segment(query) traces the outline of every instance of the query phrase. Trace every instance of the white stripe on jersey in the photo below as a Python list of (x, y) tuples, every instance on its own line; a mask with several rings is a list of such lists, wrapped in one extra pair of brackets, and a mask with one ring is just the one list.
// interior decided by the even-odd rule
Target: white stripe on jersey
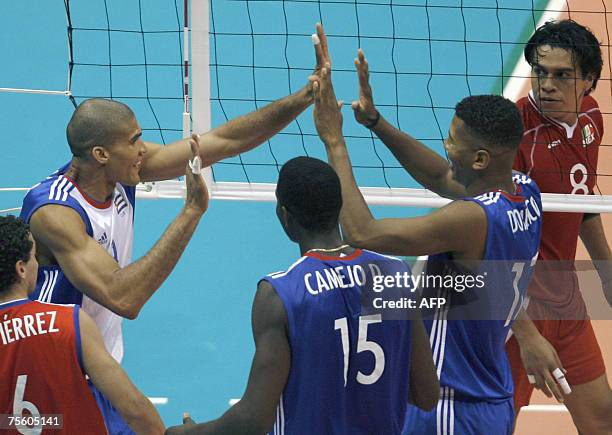
[(60, 176), (61, 180), (59, 184), (56, 189), (56, 193), (53, 199), (58, 200), (60, 200), (63, 193), (63, 190), (68, 182), (68, 181), (65, 177), (61, 177)]
[(440, 378), (445, 356), (445, 349), (447, 329), (448, 322), (447, 319), (448, 310), (448, 306), (445, 306), (443, 310), (442, 317), (442, 331), (439, 339), (441, 343), (440, 348), (439, 356), (437, 366), (437, 372), (438, 378)]
[(52, 298), (52, 296), (56, 283), (59, 273), (59, 272), (60, 271), (56, 270), (52, 272), (53, 277), (50, 285), (48, 290), (46, 300), (43, 302), (50, 302)]
[(454, 435), (454, 389), (453, 389), (449, 387), (450, 393), (450, 413), (449, 418), (450, 422), (449, 435)]
[(283, 397), (281, 394), (280, 403), (280, 428), (281, 434), (279, 435), (284, 435), (284, 423), (285, 425), (284, 412)]
[(436, 410), (436, 431), (437, 435), (454, 435), (454, 390), (449, 387), (441, 387), (440, 394), (440, 398)]
[(50, 192), (48, 198), (53, 200), (60, 201), (66, 201), (70, 192), (74, 187), (74, 186), (68, 179), (63, 176), (59, 176), (51, 185)]
[(478, 196), (474, 198), (480, 201), (485, 205), (489, 205), (493, 204), (497, 202), (501, 196), (501, 192), (490, 192)]
[[(436, 309), (430, 335), (430, 344), (432, 348), (434, 364), (436, 366), (438, 378), (440, 378), (442, 368), (443, 367), (447, 328), (448, 322), (447, 317), (449, 306), (445, 305), (444, 307)], [(442, 289), (438, 289), (437, 297), (442, 297)]]
[(280, 424), (279, 423), (279, 405), (277, 405), (276, 412), (276, 420), (274, 425), (273, 430), (274, 435), (279, 435), (278, 432)]
[(40, 292), (38, 300), (42, 302), (46, 302), (50, 301), (50, 295), (52, 290), (55, 285), (58, 275), (58, 271), (49, 271), (44, 270), (45, 279), (41, 288), (41, 292)]
[(45, 276), (43, 283), (41, 286), (41, 292), (40, 292), (38, 300), (42, 300), (42, 299), (44, 296), (44, 294), (48, 285), (49, 275), (47, 270), (43, 271), (43, 272)]
[(49, 199), (53, 199), (55, 194), (56, 187), (63, 177), (60, 176), (53, 182), (50, 188), (50, 192), (48, 198)]
[(284, 435), (284, 425), (285, 423), (284, 414), (283, 397), (281, 393), (280, 400), (278, 406), (277, 404), (276, 421), (273, 430), (274, 435)]
[(56, 283), (59, 271), (55, 270), (57, 271), (51, 271), (49, 274), (49, 282), (47, 283), (47, 287), (46, 287), (44, 296), (40, 297), (40, 301), (43, 302), (50, 302), (52, 293)]
[[(434, 317), (432, 323), (432, 327), (430, 333), (430, 346), (433, 352), (434, 348), (434, 341), (435, 341), (437, 325), (439, 320), (440, 312), (439, 310), (435, 310)], [(441, 291), (439, 288), (436, 296), (440, 298)], [(434, 359), (435, 361), (435, 356)]]
[(444, 387), (442, 387), (441, 390), (440, 398), (436, 409), (436, 434), (438, 435), (442, 435), (442, 410), (444, 403), (445, 397), (443, 393), (444, 393)]
[(513, 176), (513, 181), (519, 184), (529, 184), (533, 181), (531, 179), (524, 174), (518, 173), (514, 173)]
[(74, 186), (70, 183), (68, 183), (63, 190), (63, 194), (61, 200), (65, 202), (67, 199), (68, 195)]
[(448, 387), (444, 387), (444, 402), (442, 416), (442, 432), (444, 435), (448, 435), (449, 423), (448, 419), (449, 415), (449, 400)]

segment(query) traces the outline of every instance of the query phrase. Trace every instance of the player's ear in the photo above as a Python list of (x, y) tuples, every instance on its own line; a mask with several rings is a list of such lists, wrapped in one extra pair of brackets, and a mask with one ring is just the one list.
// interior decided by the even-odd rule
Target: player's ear
[(472, 169), (477, 170), (484, 170), (489, 166), (491, 158), (489, 151), (482, 149), (475, 152), (474, 160), (472, 165)]
[(23, 260), (19, 260), (15, 265), (15, 272), (17, 276), (18, 276), (20, 280), (24, 280), (26, 276), (26, 264)]
[(583, 81), (583, 96), (585, 95), (589, 95), (593, 90), (593, 86), (595, 79), (594, 74), (591, 73), (584, 76)]
[(101, 164), (105, 164), (107, 163), (110, 156), (110, 154), (108, 150), (103, 146), (94, 146), (91, 150), (91, 154), (94, 160)]
[(285, 207), (280, 204), (277, 199), (276, 214), (277, 216), (282, 225), (285, 226), (286, 221), (286, 217), (287, 211)]

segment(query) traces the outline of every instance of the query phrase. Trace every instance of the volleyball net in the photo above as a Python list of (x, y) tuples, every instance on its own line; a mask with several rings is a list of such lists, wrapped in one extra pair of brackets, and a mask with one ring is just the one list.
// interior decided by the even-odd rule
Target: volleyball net
[[(515, 100), (527, 93), (530, 68), (522, 59), (524, 44), (536, 28), (548, 20), (569, 17), (579, 21), (587, 15), (605, 54), (604, 69), (596, 94), (607, 126), (612, 108), (612, 88), (610, 80), (610, 28), (605, 1), (523, 0), (212, 0), (208, 2), (181, 0), (69, 2), (65, 0), (67, 53), (67, 89), (56, 90), (1, 88), (5, 91), (29, 93), (54, 93), (76, 105), (87, 97), (106, 97), (124, 102), (133, 109), (144, 131), (145, 140), (166, 144), (187, 136), (190, 131), (203, 132), (295, 91), (305, 84), (315, 62), (310, 36), (317, 21), (325, 24), (334, 63), (334, 82), (338, 98), (349, 102), (357, 97), (358, 87), (353, 61), (358, 47), (367, 54), (377, 107), (387, 119), (443, 155), (443, 143), (456, 103), (467, 95), (496, 93)], [(206, 175), (214, 199), (274, 201), (274, 185), (283, 162), (301, 154), (326, 159), (324, 148), (317, 136), (310, 108), (274, 138), (250, 152), (216, 163)], [(375, 136), (354, 121), (347, 107), (344, 126), (355, 175), (369, 203), (439, 207), (449, 201), (419, 187)], [(544, 195), (545, 209), (563, 211), (612, 211), (612, 181), (605, 162), (610, 140), (604, 137), (599, 160), (597, 195)], [(138, 196), (152, 198), (179, 197), (185, 194), (180, 179), (138, 186)]]

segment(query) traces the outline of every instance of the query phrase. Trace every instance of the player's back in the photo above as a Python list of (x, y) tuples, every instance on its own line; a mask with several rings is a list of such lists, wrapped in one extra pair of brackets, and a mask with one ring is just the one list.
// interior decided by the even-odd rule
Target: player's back
[(426, 412), (409, 405), (403, 434), (433, 435), (443, 433), (462, 433), (512, 434), (514, 420), (512, 375), (504, 346), (510, 327), (521, 307), (537, 256), (541, 229), (542, 208), (539, 189), (530, 178), (516, 172), (513, 177), (516, 193), (512, 195), (499, 191), (464, 199), (478, 204), (486, 213), (487, 236), (483, 258), (475, 270), (469, 271), (457, 264), (450, 253), (437, 254), (429, 257), (427, 264), (427, 277), (441, 276), (448, 279), (450, 285), (425, 287), (422, 295), (442, 297), (447, 301), (441, 308), (425, 309), (423, 313), (425, 326), (429, 333), (433, 356), (441, 387), (441, 397), (435, 410)]
[(408, 266), (400, 260), (363, 250), (356, 250), (352, 255), (341, 257), (332, 257), (310, 253), (302, 257), (286, 271), (268, 275), (264, 279), (272, 285), (283, 302), (287, 315), (289, 340), (291, 351), (291, 370), (279, 404), (274, 433), (299, 434), (303, 433), (348, 434), (395, 434), (401, 431), (408, 397), (411, 344), (411, 325), (409, 320), (382, 321), (380, 314), (362, 315), (361, 302), (372, 267), (380, 267), (385, 274), (403, 273), (409, 271)]
[[(47, 427), (42, 433), (57, 434), (107, 434), (105, 423), (85, 378), (82, 363), (78, 307), (43, 303), (22, 299), (0, 305), (0, 380), (0, 414), (32, 416), (30, 422), (41, 422), (36, 416), (45, 417), (42, 421)], [(19, 433), (14, 427), (9, 433)], [(11, 422), (6, 419), (2, 423), (6, 425)]]
[[(470, 273), (475, 278), (474, 285), (459, 289), (456, 280), (454, 288), (438, 288), (430, 289), (446, 296), (449, 303), (428, 316), (431, 320), (425, 322), (430, 334), (434, 359), (442, 386), (451, 388), (455, 399), (478, 400), (493, 402), (506, 400), (512, 397), (512, 381), (504, 346), (511, 325), (523, 305), (527, 287), (533, 273), (540, 240), (542, 217), (542, 207), (539, 189), (531, 179), (523, 174), (515, 173), (513, 178), (517, 191), (514, 196), (500, 191), (487, 193), (473, 198), (465, 198), (480, 205), (487, 215), (487, 236), (483, 260), (476, 271)], [(458, 276), (470, 276), (466, 272), (459, 269), (449, 254), (438, 254), (428, 259), (428, 274), (447, 274), (454, 273)]]

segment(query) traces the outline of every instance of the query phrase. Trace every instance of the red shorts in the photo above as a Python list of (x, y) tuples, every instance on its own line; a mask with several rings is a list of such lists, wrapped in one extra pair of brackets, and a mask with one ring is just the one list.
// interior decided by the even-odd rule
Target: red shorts
[[(567, 370), (566, 377), (570, 386), (584, 384), (600, 377), (606, 372), (602, 354), (596, 339), (590, 320), (533, 320), (533, 322), (544, 338), (546, 338), (556, 350), (565, 370)], [(520, 357), (520, 350), (516, 339), (513, 335), (506, 345), (506, 349), (510, 362), (514, 383), (514, 392), (515, 410), (528, 405), (534, 388), (528, 381), (527, 374)]]

